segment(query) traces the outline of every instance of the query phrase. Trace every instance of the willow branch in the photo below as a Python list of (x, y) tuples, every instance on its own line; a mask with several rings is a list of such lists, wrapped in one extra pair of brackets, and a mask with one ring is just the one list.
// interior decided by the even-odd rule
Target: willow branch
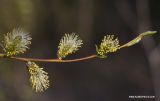
[[(11, 56), (9, 57), (5, 55), (7, 54), (0, 53), (0, 58), (7, 58), (21, 61), (26, 62), (30, 61), (37, 62), (75, 62), (87, 60), (92, 59), (98, 57), (96, 54), (90, 55), (85, 57), (74, 59), (63, 60), (57, 59), (46, 59), (32, 58), (27, 58), (19, 57)], [(156, 33), (156, 31), (149, 31), (145, 32), (141, 34), (132, 40), (125, 44), (118, 47), (117, 50), (121, 49), (122, 48), (129, 47), (141, 41), (141, 39), (145, 36), (152, 35)]]
[(80, 58), (74, 59), (63, 60), (57, 59), (45, 59), (33, 58), (29, 58), (17, 57), (11, 56), (13, 57), (5, 57), (5, 54), (0, 54), (0, 57), (3, 58), (7, 58), (16, 60), (26, 62), (30, 61), (39, 62), (75, 62), (87, 60), (92, 59), (97, 57), (97, 55), (92, 55)]

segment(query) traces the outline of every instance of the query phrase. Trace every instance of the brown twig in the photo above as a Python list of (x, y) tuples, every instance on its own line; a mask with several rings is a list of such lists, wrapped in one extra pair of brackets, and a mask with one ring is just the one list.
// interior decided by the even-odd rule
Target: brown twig
[[(30, 61), (39, 62), (75, 62), (82, 61), (95, 58), (98, 56), (96, 55), (89, 55), (91, 56), (87, 56), (82, 58), (72, 59), (67, 60), (53, 59), (45, 59), (33, 58), (29, 58), (15, 57), (8, 57), (6, 58), (13, 59), (26, 62)], [(0, 54), (1, 57), (5, 55), (4, 54)]]

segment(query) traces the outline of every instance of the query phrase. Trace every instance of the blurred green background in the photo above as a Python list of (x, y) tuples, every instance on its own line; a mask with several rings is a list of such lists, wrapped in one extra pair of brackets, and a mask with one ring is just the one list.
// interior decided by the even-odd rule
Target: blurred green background
[[(29, 75), (25, 63), (17, 61), (4, 59), (0, 59), (0, 101), (130, 101), (128, 97), (137, 95), (144, 96), (156, 96), (157, 101), (160, 96), (160, 43), (160, 37), (159, 33), (151, 37), (144, 38), (142, 42), (129, 48), (122, 49), (115, 53), (109, 54), (107, 59), (96, 59), (85, 61), (70, 63), (37, 63), (48, 71), (50, 78), (50, 88), (46, 91), (42, 93), (35, 93), (31, 88), (29, 81)], [(23, 57), (46, 58), (56, 58), (57, 47), (60, 39), (64, 34), (74, 32), (78, 33), (83, 40), (84, 44), (82, 48), (77, 53), (67, 57), (69, 59), (84, 57), (95, 53), (95, 44), (99, 44), (104, 35), (112, 34), (119, 38), (121, 45), (136, 37), (139, 33), (150, 30), (154, 30), (159, 31), (160, 27), (160, 0), (0, 0), (0, 35), (2, 35), (17, 27), (22, 27), (31, 33), (33, 39), (30, 49), (24, 54), (19, 56)], [(149, 101), (156, 100), (154, 99), (146, 99)]]

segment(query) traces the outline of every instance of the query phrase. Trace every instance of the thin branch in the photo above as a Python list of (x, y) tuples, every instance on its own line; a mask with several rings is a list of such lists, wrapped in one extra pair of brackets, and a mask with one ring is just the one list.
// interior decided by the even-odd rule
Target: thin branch
[[(89, 55), (91, 56), (87, 56), (82, 58), (72, 59), (67, 60), (53, 59), (45, 59), (33, 58), (29, 58), (15, 57), (5, 57), (7, 58), (21, 61), (26, 62), (30, 61), (39, 62), (75, 62), (87, 60), (92, 59), (97, 57), (97, 55)], [(0, 57), (4, 58), (5, 54), (0, 54)]]

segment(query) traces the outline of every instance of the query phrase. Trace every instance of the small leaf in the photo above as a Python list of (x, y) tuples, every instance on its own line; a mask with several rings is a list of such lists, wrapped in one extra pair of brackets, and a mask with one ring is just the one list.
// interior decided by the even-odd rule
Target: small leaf
[(141, 41), (141, 39), (145, 36), (153, 35), (154, 34), (158, 32), (156, 31), (149, 31), (142, 33), (138, 36), (132, 40), (125, 44), (119, 47), (121, 48), (128, 47), (136, 44)]
[(157, 31), (147, 31), (141, 34), (142, 36), (146, 36), (153, 35), (157, 33)]
[(97, 55), (99, 58), (107, 58), (107, 56), (101, 54), (100, 56), (99, 50), (97, 45), (95, 45), (96, 49)]
[(137, 37), (129, 42), (124, 46), (127, 46), (128, 47), (133, 45), (139, 42), (140, 41), (141, 41), (142, 36), (141, 35)]

